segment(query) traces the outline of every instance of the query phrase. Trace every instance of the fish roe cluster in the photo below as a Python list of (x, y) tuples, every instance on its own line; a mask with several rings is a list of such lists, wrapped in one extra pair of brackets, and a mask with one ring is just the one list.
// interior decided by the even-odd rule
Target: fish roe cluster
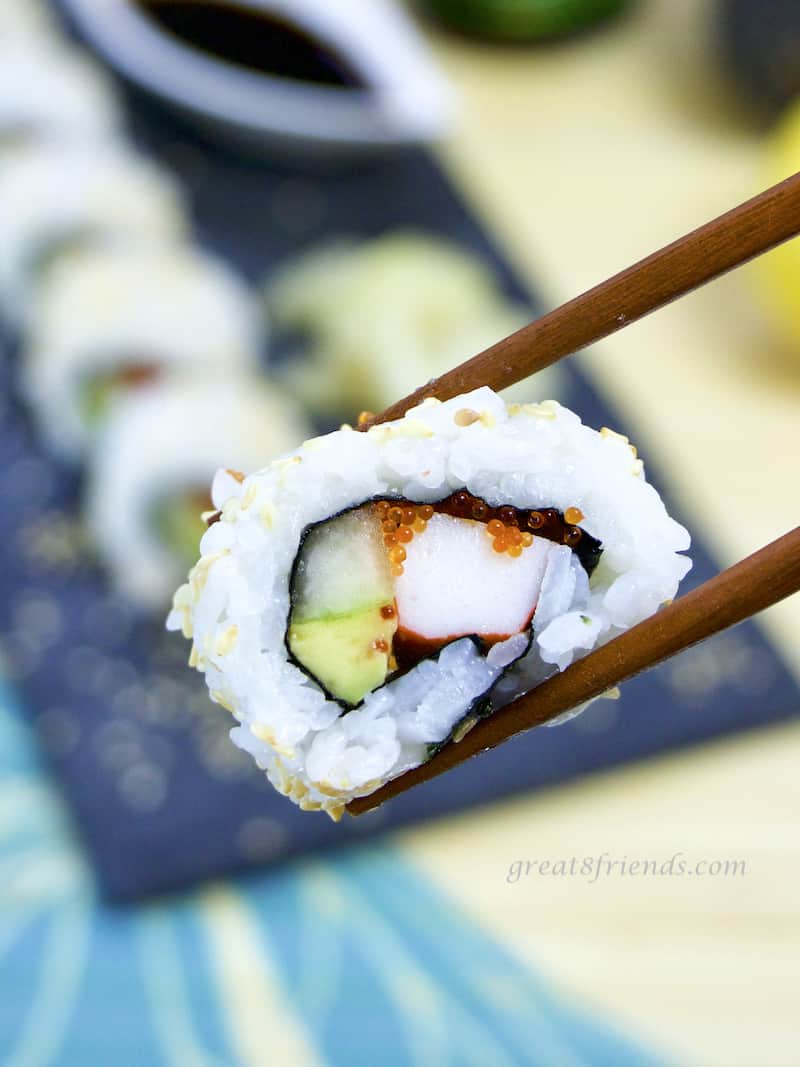
[[(510, 505), (494, 506), (462, 489), (436, 505), (436, 510), (460, 518), (471, 519), (488, 524), (498, 521), (508, 528), (516, 528), (524, 532), (528, 531), (556, 542), (566, 544), (574, 548), (581, 540), (582, 532), (577, 525), (584, 517), (578, 507), (571, 507), (563, 514), (552, 507), (536, 510), (521, 509)], [(507, 540), (510, 547), (518, 547), (515, 534), (500, 539), (500, 545)], [(522, 547), (528, 546), (526, 537)], [(497, 551), (506, 551), (502, 547)]]
[(573, 506), (566, 509), (564, 513), (564, 519), (566, 526), (562, 542), (571, 548), (575, 548), (581, 540), (583, 531), (576, 525), (583, 520), (584, 516), (582, 512), (579, 508)]
[(403, 546), (411, 542), (415, 534), (423, 532), (434, 513), (433, 507), (429, 505), (421, 505), (406, 503), (398, 504), (383, 499), (376, 504), (376, 510), (381, 524), (384, 543), (387, 549), (393, 575), (397, 577), (403, 574), (403, 563), (406, 558), (406, 551)]
[(500, 517), (489, 521), (486, 527), (487, 533), (492, 540), (492, 546), (494, 551), (501, 554), (505, 553), (514, 558), (521, 556), (523, 549), (532, 546), (534, 539), (533, 534), (525, 530), (520, 530), (516, 522), (504, 522)]
[(585, 517), (578, 507), (568, 507), (563, 514), (553, 507), (534, 510), (521, 509), (511, 505), (493, 506), (463, 489), (432, 506), (415, 504), (405, 501), (380, 500), (375, 506), (382, 526), (383, 537), (394, 577), (402, 574), (406, 553), (404, 546), (425, 529), (428, 521), (435, 512), (484, 523), (494, 550), (517, 559), (526, 548), (533, 544), (535, 535), (576, 549), (583, 537), (583, 530), (577, 525)]
[(485, 501), (465, 491), (459, 491), (451, 497), (449, 501), (442, 502), (446, 505), (450, 504), (450, 508), (442, 508), (457, 517), (471, 518), (476, 521), (487, 521), (490, 517), (490, 507)]

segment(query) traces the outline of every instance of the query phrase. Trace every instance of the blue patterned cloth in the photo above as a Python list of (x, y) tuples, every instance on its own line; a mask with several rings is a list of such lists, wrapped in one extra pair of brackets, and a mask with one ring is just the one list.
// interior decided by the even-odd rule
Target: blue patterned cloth
[(298, 861), (257, 877), (222, 882), (174, 900), (121, 911), (100, 904), (88, 865), (68, 826), (60, 797), (36, 759), (32, 742), (7, 690), (0, 688), (0, 1063), (8, 1067), (296, 1067), (327, 1064), (345, 1067), (449, 1067), (622, 1067), (660, 1062), (554, 993), (471, 924), (392, 848), (358, 847), (329, 860)]

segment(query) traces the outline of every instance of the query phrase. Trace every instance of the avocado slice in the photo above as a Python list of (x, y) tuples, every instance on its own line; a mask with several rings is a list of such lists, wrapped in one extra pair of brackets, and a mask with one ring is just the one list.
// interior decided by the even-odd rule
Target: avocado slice
[(392, 642), (398, 624), (394, 602), (394, 582), (374, 504), (366, 504), (314, 526), (305, 537), (293, 574), (291, 592), (292, 607), (287, 634), (287, 645), (294, 658), (335, 699), (347, 705), (356, 705), (369, 692), (384, 683), (392, 662)]
[(397, 625), (396, 612), (392, 610), (390, 617), (386, 617), (386, 605), (376, 605), (349, 615), (330, 617), (296, 623), (290, 626), (288, 638), (289, 648), (295, 657), (324, 687), (334, 697), (351, 705), (357, 704), (370, 692), (382, 684), (388, 674), (393, 638)]

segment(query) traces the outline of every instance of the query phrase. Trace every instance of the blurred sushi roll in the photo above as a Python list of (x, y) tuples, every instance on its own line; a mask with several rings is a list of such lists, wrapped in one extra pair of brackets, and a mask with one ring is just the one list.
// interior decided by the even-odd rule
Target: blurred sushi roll
[(263, 466), (276, 456), (300, 444), (308, 430), (288, 399), (262, 382), (234, 376), (193, 380), (178, 375), (126, 396), (103, 431), (88, 468), (86, 515), (98, 551), (116, 587), (143, 609), (165, 607), (182, 574), (197, 556), (200, 538), (206, 527), (200, 515), (211, 508), (210, 485), (220, 463), (230, 466), (232, 479)]
[(256, 365), (263, 336), (255, 300), (247, 285), (220, 260), (186, 246), (154, 248), (90, 247), (56, 263), (43, 282), (21, 369), (22, 385), (45, 441), (63, 459), (78, 460), (120, 395), (173, 371), (237, 374)]
[[(288, 363), (284, 384), (306, 405), (319, 414), (349, 417), (359, 410), (380, 411), (403, 395), (519, 328), (531, 317), (526, 309), (509, 301), (501, 291), (491, 269), (479, 258), (451, 242), (422, 233), (400, 231), (363, 244), (327, 246), (312, 252), (285, 267), (267, 287), (267, 305), (278, 325), (308, 338), (308, 354)], [(552, 396), (559, 395), (562, 372), (558, 370), (537, 377), (537, 388)]]
[(67, 135), (74, 138), (96, 138), (110, 135), (118, 128), (120, 120), (114, 92), (110, 82), (92, 62), (77, 51), (52, 38), (12, 32), (18, 21), (14, 13), (17, 8), (27, 7), (27, 0), (19, 0), (6, 10), (7, 0), (0, 1), (0, 156), (9, 145), (45, 135)]
[(94, 242), (141, 243), (179, 240), (185, 232), (186, 222), (181, 189), (166, 171), (123, 146), (112, 142), (102, 145), (72, 144), (59, 139), (26, 144), (7, 153), (0, 168), (0, 300), (5, 318), (16, 327), (28, 319), (34, 294), (47, 270), (62, 258), (71, 256), (78, 247)]
[(202, 541), (199, 561), (176, 593), (167, 625), (193, 641), (189, 664), (204, 673), (210, 696), (236, 718), (231, 739), (254, 757), (276, 787), (306, 810), (323, 810), (338, 818), (349, 799), (370, 792), (461, 738), (478, 720), (654, 612), (673, 595), (689, 567), (689, 534), (669, 516), (627, 438), (606, 429), (596, 433), (558, 403), (508, 404), (486, 387), (442, 403), (429, 399), (400, 419), (359, 432), (349, 427), (309, 442), (243, 480), (220, 471), (213, 484), (214, 513)]

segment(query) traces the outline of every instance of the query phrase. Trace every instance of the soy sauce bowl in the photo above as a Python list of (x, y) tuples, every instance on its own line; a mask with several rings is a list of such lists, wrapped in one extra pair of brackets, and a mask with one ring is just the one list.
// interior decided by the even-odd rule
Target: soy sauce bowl
[(324, 84), (247, 67), (204, 50), (170, 30), (142, 3), (132, 0), (60, 0), (82, 36), (121, 74), (211, 132), (257, 153), (273, 153), (275, 149), (319, 153), (378, 151), (434, 140), (445, 131), (452, 113), (451, 93), (410, 21), (391, 0), (293, 0), (214, 0), (217, 8), (243, 9), (264, 21), (265, 33), (284, 23), (298, 36), (314, 42), (322, 53), (341, 59), (342, 84)]

